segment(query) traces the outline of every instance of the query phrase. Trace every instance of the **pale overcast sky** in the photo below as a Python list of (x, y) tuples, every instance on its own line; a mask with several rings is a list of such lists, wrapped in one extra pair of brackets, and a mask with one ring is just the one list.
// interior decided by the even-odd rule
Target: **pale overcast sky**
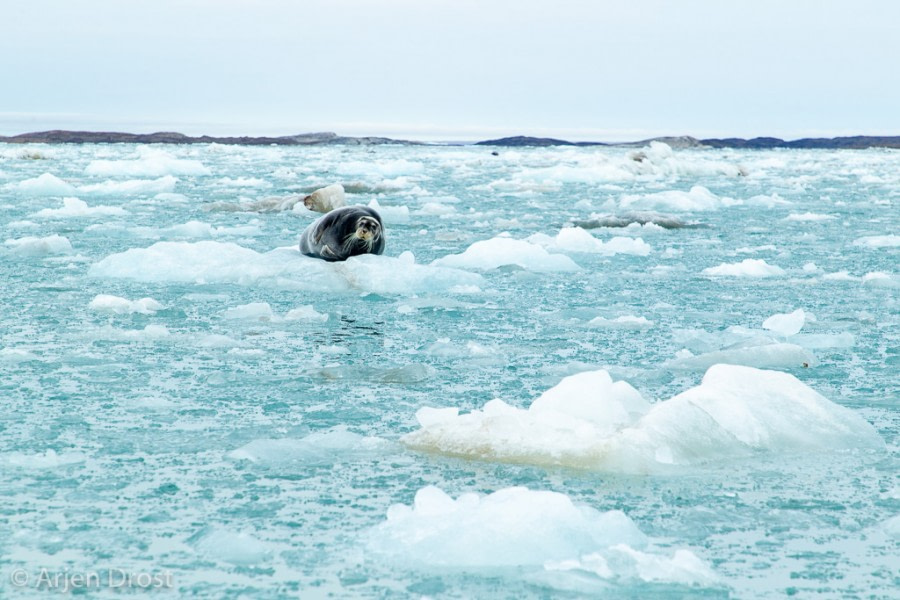
[(619, 140), (682, 134), (701, 136), (900, 134), (900, 2), (868, 0), (623, 0), (619, 1), (535, 0), (2, 0), (0, 47), (0, 135), (53, 128), (141, 131), (176, 130), (196, 134), (287, 134), (330, 129), (348, 135), (377, 134), (428, 139), (479, 139), (513, 134), (550, 135), (575, 139)]

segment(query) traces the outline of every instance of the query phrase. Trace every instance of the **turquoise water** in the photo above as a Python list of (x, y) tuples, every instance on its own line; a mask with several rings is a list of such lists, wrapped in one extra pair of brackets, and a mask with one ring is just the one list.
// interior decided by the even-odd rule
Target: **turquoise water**
[[(616, 148), (492, 150), (473, 147), (424, 147), (0, 146), (0, 225), (3, 229), (0, 377), (0, 589), (12, 596), (41, 596), (38, 574), (118, 570), (172, 575), (168, 594), (208, 597), (420, 597), (784, 597), (890, 597), (897, 589), (900, 498), (897, 450), (900, 347), (900, 152), (883, 150), (757, 152)], [(875, 448), (849, 436), (834, 448), (806, 451), (776, 445), (736, 458), (703, 451), (693, 461), (647, 471), (585, 463), (560, 467), (472, 459), (410, 449), (400, 438), (420, 428), (415, 413), (424, 406), (479, 410), (496, 397), (522, 409), (567, 375), (603, 368), (656, 404), (699, 384), (707, 365), (728, 361), (785, 372), (870, 423), (885, 445)], [(479, 521), (456, 514), (454, 549), (435, 539), (424, 561), (420, 547), (378, 543), (390, 505), (409, 504), (425, 486), (437, 486), (453, 498), (472, 491), (484, 496), (515, 485), (563, 494), (580, 507), (623, 512), (649, 539), (646, 555), (666, 558), (687, 549), (715, 576), (671, 575), (664, 566), (611, 566), (610, 574), (549, 569), (546, 563), (564, 557), (527, 513), (505, 530), (521, 533), (532, 555), (522, 564), (459, 561), (467, 542), (505, 553), (504, 540), (476, 536)], [(349, 203), (380, 204), (387, 231), (386, 256), (334, 266), (299, 256), (293, 248), (313, 214), (304, 210), (250, 211), (262, 199), (299, 194), (336, 182), (344, 183)], [(587, 252), (567, 246), (556, 235), (573, 221), (636, 211), (676, 218), (691, 227), (665, 229), (651, 225), (588, 230), (596, 240), (631, 239)], [(763, 329), (767, 317), (799, 310), (807, 314), (799, 335)], [(428, 538), (428, 529), (414, 525), (404, 535)], [(518, 242), (502, 257), (497, 239)], [(736, 264), (736, 276), (706, 270)], [(492, 239), (479, 257), (466, 249)], [(589, 542), (572, 544), (580, 555), (593, 551)], [(28, 578), (22, 586), (11, 578), (22, 569)]]

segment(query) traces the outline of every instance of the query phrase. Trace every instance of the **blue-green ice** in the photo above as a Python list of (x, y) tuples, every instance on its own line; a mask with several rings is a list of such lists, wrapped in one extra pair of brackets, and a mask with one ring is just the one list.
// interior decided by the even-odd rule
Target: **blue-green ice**
[[(78, 585), (73, 576), (91, 572), (132, 574), (131, 591), (208, 598), (352, 597), (520, 598), (527, 597), (892, 597), (900, 586), (900, 412), (900, 151), (680, 150), (656, 143), (646, 148), (495, 149), (471, 146), (281, 147), (84, 145), (0, 145), (0, 268), (3, 280), (0, 331), (0, 597), (42, 597), (61, 590), (41, 573), (67, 576), (74, 593), (115, 594), (107, 578)], [(376, 206), (388, 231), (386, 253), (332, 264), (299, 255), (298, 235), (317, 216), (295, 200), (334, 182), (343, 184), (348, 202)]]

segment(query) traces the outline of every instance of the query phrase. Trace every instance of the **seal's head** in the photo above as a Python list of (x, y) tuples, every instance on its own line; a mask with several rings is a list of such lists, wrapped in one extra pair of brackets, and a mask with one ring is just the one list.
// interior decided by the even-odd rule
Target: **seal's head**
[(368, 216), (362, 216), (357, 220), (355, 236), (359, 239), (368, 242), (373, 240), (381, 235), (381, 225), (375, 218)]

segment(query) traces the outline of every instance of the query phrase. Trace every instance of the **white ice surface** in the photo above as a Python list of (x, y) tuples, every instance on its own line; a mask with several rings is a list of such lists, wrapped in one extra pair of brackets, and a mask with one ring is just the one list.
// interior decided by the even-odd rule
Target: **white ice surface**
[(385, 294), (398, 294), (448, 290), (462, 286), (480, 287), (484, 281), (479, 275), (456, 269), (415, 264), (413, 256), (408, 252), (398, 258), (370, 255), (355, 256), (343, 262), (331, 263), (302, 255), (296, 247), (280, 248), (263, 253), (232, 243), (209, 241), (194, 242), (159, 242), (147, 248), (136, 248), (108, 256), (91, 266), (89, 273), (93, 277), (122, 278), (148, 282), (229, 283), (249, 286), (260, 285), (286, 289), (339, 292), (357, 290)]
[(777, 266), (768, 264), (764, 259), (745, 259), (738, 263), (722, 263), (718, 266), (706, 268), (701, 272), (705, 275), (714, 276), (760, 278), (780, 276), (785, 274), (784, 270)]
[(418, 490), (412, 505), (396, 504), (389, 508), (386, 521), (368, 531), (368, 547), (377, 554), (400, 564), (449, 568), (528, 567), (553, 571), (585, 571), (605, 580), (632, 579), (686, 583), (712, 583), (718, 578), (707, 565), (688, 550), (680, 549), (671, 557), (648, 550), (649, 540), (629, 517), (617, 510), (602, 512), (588, 506), (573, 503), (569, 497), (558, 492), (533, 490), (523, 487), (508, 487), (486, 495), (464, 494), (455, 500), (437, 487), (429, 486)]
[(521, 240), (499, 236), (490, 239), (475, 242), (461, 254), (452, 254), (431, 262), (433, 266), (483, 270), (490, 270), (508, 266), (516, 266), (526, 270), (537, 272), (572, 272), (581, 269), (571, 258), (560, 254), (552, 254), (540, 246)]
[[(701, 384), (665, 401), (655, 403), (638, 416), (638, 407), (647, 406), (632, 387), (620, 382), (612, 385), (574, 385), (570, 377), (523, 410), (499, 400), (491, 400), (483, 409), (460, 415), (456, 408), (422, 408), (416, 415), (422, 428), (401, 438), (404, 443), (413, 449), (486, 460), (622, 472), (651, 472), (677, 465), (688, 466), (746, 456), (762, 451), (770, 453), (822, 452), (850, 448), (883, 448), (883, 443), (873, 427), (853, 411), (831, 402), (788, 373), (721, 364), (709, 368)], [(604, 381), (612, 381), (604, 370), (592, 375)]]

